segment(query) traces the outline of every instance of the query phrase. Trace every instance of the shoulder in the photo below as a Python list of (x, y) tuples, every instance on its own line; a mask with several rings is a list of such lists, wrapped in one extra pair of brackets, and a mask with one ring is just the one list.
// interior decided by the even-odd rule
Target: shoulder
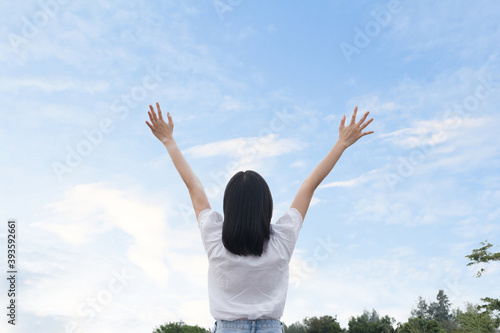
[(200, 212), (198, 216), (198, 223), (201, 223), (207, 220), (221, 220), (222, 222), (222, 218), (221, 214), (216, 211), (211, 209), (212, 208), (207, 208)]
[(222, 247), (222, 232), (223, 218), (221, 214), (214, 210), (207, 208), (199, 213), (198, 218), (198, 226), (200, 230), (203, 245), (208, 256), (210, 258), (214, 252), (215, 249)]
[(271, 236), (270, 244), (280, 256), (289, 262), (295, 247), (302, 225), (303, 219), (299, 211), (294, 208), (289, 208), (284, 213), (275, 223), (271, 224), (272, 233)]
[(216, 211), (209, 208), (207, 208), (199, 213), (198, 218), (198, 225), (200, 229), (201, 229), (209, 225), (214, 225), (212, 224), (218, 225), (218, 224), (222, 225), (223, 219), (222, 215)]
[(302, 227), (303, 219), (300, 213), (297, 209), (293, 208), (288, 208), (284, 213), (274, 224), (270, 224), (275, 238), (285, 238), (294, 242), (295, 242)]
[(295, 208), (288, 208), (284, 213), (276, 222), (276, 225), (289, 225), (297, 227), (300, 229), (302, 227), (303, 219), (303, 218), (299, 211)]

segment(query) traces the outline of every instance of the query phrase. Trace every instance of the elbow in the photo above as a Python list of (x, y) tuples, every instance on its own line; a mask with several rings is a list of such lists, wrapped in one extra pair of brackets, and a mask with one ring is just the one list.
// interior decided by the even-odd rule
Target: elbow
[(190, 182), (185, 182), (185, 183), (187, 187), (190, 192), (192, 191), (203, 190), (203, 186), (200, 180), (196, 178)]
[(301, 186), (304, 189), (313, 193), (319, 185), (319, 183), (312, 181), (309, 177), (305, 179)]

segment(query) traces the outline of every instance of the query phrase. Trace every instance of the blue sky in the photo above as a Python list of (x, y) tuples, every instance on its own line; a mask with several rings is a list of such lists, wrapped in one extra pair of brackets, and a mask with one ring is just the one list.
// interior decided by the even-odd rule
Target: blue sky
[(19, 269), (18, 326), (14, 329), (1, 322), (8, 332), (151, 332), (156, 325), (179, 320), (209, 328), (214, 324), (209, 312), (206, 277), (207, 263), (187, 192), (165, 149), (146, 126), (148, 105), (157, 101), (173, 115), (175, 140), (206, 187), (212, 207), (221, 212), (224, 184), (238, 170), (254, 169), (267, 179), (275, 202), (274, 221), (288, 208), (302, 181), (335, 143), (342, 114), (350, 115), (354, 107), (371, 112), (373, 133), (348, 149), (317, 191), (304, 223), (291, 264), (291, 279), (283, 321), (288, 324), (309, 316), (335, 315), (345, 328), (350, 317), (368, 308), (405, 322), (419, 295), (431, 301), (442, 288), (456, 308), (498, 293), (499, 266), (491, 265), (480, 280), (464, 257), (485, 240), (500, 246), (500, 148), (498, 132), (500, 92), (499, 25), (500, 4), (492, 1), (329, 1), (305, 2), (229, 0), (211, 1), (102, 1), (98, 2), (55, 1), (4, 3), (0, 6), (0, 93), (1, 219), (0, 238), (5, 246), (7, 219), (18, 220)]

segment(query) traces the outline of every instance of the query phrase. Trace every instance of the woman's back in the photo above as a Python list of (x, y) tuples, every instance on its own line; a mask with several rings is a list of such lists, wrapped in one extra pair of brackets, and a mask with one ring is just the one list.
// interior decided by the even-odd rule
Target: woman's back
[(223, 218), (218, 212), (208, 209), (201, 212), (198, 219), (204, 245), (209, 261), (208, 283), (210, 308), (212, 316), (217, 320), (229, 320), (246, 319), (251, 320), (280, 318), (283, 314), (289, 279), (289, 264), (303, 220), (299, 212), (293, 208), (288, 210), (279, 218), (275, 224), (271, 224), (271, 233), (269, 241), (265, 243), (263, 252), (261, 256), (250, 255), (244, 256), (233, 254), (225, 248), (221, 241)]

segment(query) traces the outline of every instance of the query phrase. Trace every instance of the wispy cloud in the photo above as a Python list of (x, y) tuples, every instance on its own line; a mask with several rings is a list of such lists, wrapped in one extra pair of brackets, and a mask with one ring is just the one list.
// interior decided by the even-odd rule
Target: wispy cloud
[(387, 138), (392, 143), (405, 148), (409, 149), (421, 146), (434, 146), (456, 137), (465, 131), (473, 129), (479, 130), (492, 121), (489, 117), (475, 118), (465, 117), (467, 118), (440, 119), (436, 119), (421, 121), (417, 121), (412, 127), (408, 128), (400, 129), (396, 131), (379, 135), (382, 138)]
[(359, 112), (366, 110), (373, 112), (378, 115), (386, 113), (391, 113), (399, 110), (403, 107), (393, 100), (381, 101), (379, 96), (371, 94), (370, 95), (360, 96), (356, 97), (356, 99), (351, 99), (348, 103), (351, 107), (349, 108), (354, 109), (355, 106), (358, 106)]
[(383, 171), (378, 169), (376, 170), (372, 170), (360, 176), (350, 180), (342, 181), (337, 181), (323, 184), (318, 187), (319, 188), (345, 187), (353, 187), (361, 185), (375, 178), (379, 177), (382, 172)]
[(303, 149), (304, 144), (296, 139), (289, 139), (281, 138), (276, 134), (269, 134), (261, 137), (235, 138), (236, 139), (223, 140), (202, 145), (197, 145), (186, 150), (185, 153), (198, 157), (202, 157), (227, 156), (244, 159), (251, 155), (253, 159), (259, 159), (279, 156), (285, 154)]

